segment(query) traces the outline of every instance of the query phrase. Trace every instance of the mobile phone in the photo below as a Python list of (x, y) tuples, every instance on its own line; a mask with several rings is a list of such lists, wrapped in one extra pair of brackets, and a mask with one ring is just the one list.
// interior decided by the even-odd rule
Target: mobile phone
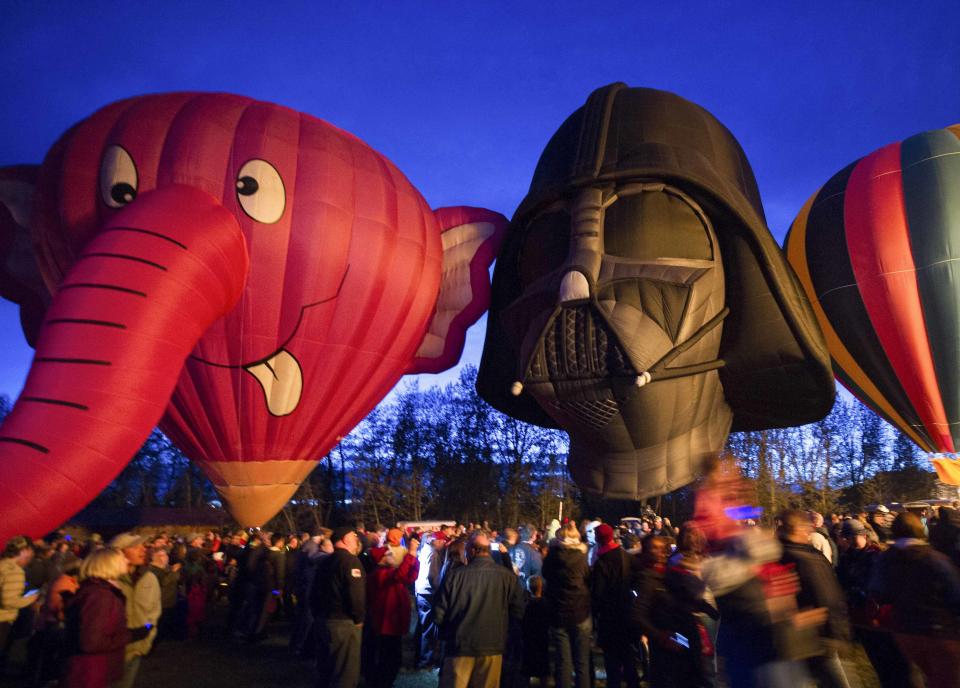
[(31, 596), (40, 592), (40, 588), (36, 588), (26, 591), (23, 596), (23, 597), (27, 597)]
[(145, 628), (149, 630), (152, 629), (153, 625), (153, 624), (148, 622), (146, 623), (145, 624)]
[(672, 639), (680, 645), (686, 648), (690, 648), (689, 640), (678, 632), (673, 634)]

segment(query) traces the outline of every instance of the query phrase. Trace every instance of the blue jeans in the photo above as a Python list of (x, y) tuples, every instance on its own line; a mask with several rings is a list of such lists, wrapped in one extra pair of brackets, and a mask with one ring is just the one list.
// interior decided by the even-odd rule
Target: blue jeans
[(571, 674), (576, 673), (576, 688), (590, 688), (591, 684), (590, 668), (591, 664), (590, 658), (591, 646), (592, 621), (589, 617), (584, 621), (578, 624), (558, 627), (550, 626), (550, 643), (554, 658), (556, 688), (572, 688)]

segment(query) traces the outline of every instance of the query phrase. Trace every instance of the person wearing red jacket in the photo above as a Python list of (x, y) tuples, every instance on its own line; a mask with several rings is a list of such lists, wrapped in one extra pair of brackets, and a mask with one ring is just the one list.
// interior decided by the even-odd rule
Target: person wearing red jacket
[(401, 559), (397, 560), (396, 547), (387, 546), (374, 548), (369, 552), (376, 566), (367, 576), (369, 614), (372, 636), (375, 640), (375, 649), (367, 683), (371, 688), (389, 688), (393, 685), (401, 666), (402, 656), (401, 639), (409, 630), (411, 618), (411, 587), (418, 577), (419, 565), (417, 554), (419, 543), (415, 538), (409, 540), (409, 544)]
[(150, 630), (149, 626), (135, 629), (127, 629), (125, 596), (118, 585), (118, 579), (128, 574), (127, 558), (116, 549), (108, 548), (95, 551), (87, 557), (80, 569), (80, 586), (75, 596), (66, 605), (65, 653), (67, 657), (64, 678), (61, 685), (67, 688), (104, 688), (124, 677), (125, 649), (128, 643), (146, 637)]

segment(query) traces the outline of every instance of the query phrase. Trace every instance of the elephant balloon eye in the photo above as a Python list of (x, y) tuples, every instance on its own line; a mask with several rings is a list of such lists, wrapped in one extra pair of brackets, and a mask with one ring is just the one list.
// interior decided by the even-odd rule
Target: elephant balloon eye
[(254, 177), (244, 176), (237, 180), (237, 193), (244, 196), (251, 196), (259, 190), (259, 185)]
[(100, 187), (101, 197), (106, 204), (113, 208), (120, 208), (130, 203), (137, 197), (138, 176), (135, 164), (131, 156), (121, 145), (111, 145), (106, 150), (102, 160), (100, 174)]
[(270, 163), (259, 159), (253, 159), (246, 162), (241, 168), (237, 176), (236, 186), (237, 198), (244, 212), (255, 221), (267, 224), (275, 223), (282, 217), (285, 206), (285, 189), (279, 173)]

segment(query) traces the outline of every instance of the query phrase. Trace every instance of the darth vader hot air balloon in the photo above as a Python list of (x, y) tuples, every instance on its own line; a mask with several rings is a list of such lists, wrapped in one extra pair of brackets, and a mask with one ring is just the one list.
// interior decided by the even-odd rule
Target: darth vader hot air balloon
[(753, 173), (738, 143), (726, 128), (704, 109), (671, 93), (616, 84), (599, 89), (560, 126), (541, 155), (528, 194), (515, 213), (495, 271), (490, 316), (478, 384), (479, 392), (495, 407), (521, 420), (568, 431), (571, 443), (569, 466), (575, 480), (585, 491), (615, 498), (638, 499), (679, 488), (695, 478), (704, 458), (721, 450), (729, 432), (799, 424), (822, 418), (833, 404), (834, 384), (823, 339), (809, 305), (781, 251), (767, 229)]
[(203, 467), (240, 523), (257, 526), (275, 514), (317, 462), (406, 373), (442, 371), (458, 360), (467, 327), (485, 311), (489, 296), (488, 272), (507, 221), (492, 211), (466, 207), (433, 210), (396, 167), (357, 138), (317, 118), (279, 106), (227, 94), (180, 93), (138, 97), (109, 105), (67, 131), (40, 166), (0, 170), (3, 294), (21, 304), (22, 322), (37, 350), (24, 391), (0, 431), (0, 542), (13, 532), (45, 533), (81, 508), (120, 471), (158, 421), (180, 448)]
[(960, 125), (945, 129), (925, 132), (877, 150), (838, 172), (808, 200), (791, 227), (787, 240), (787, 254), (808, 295), (825, 335), (836, 375), (851, 392), (927, 451), (956, 452), (960, 444), (960, 216)]

